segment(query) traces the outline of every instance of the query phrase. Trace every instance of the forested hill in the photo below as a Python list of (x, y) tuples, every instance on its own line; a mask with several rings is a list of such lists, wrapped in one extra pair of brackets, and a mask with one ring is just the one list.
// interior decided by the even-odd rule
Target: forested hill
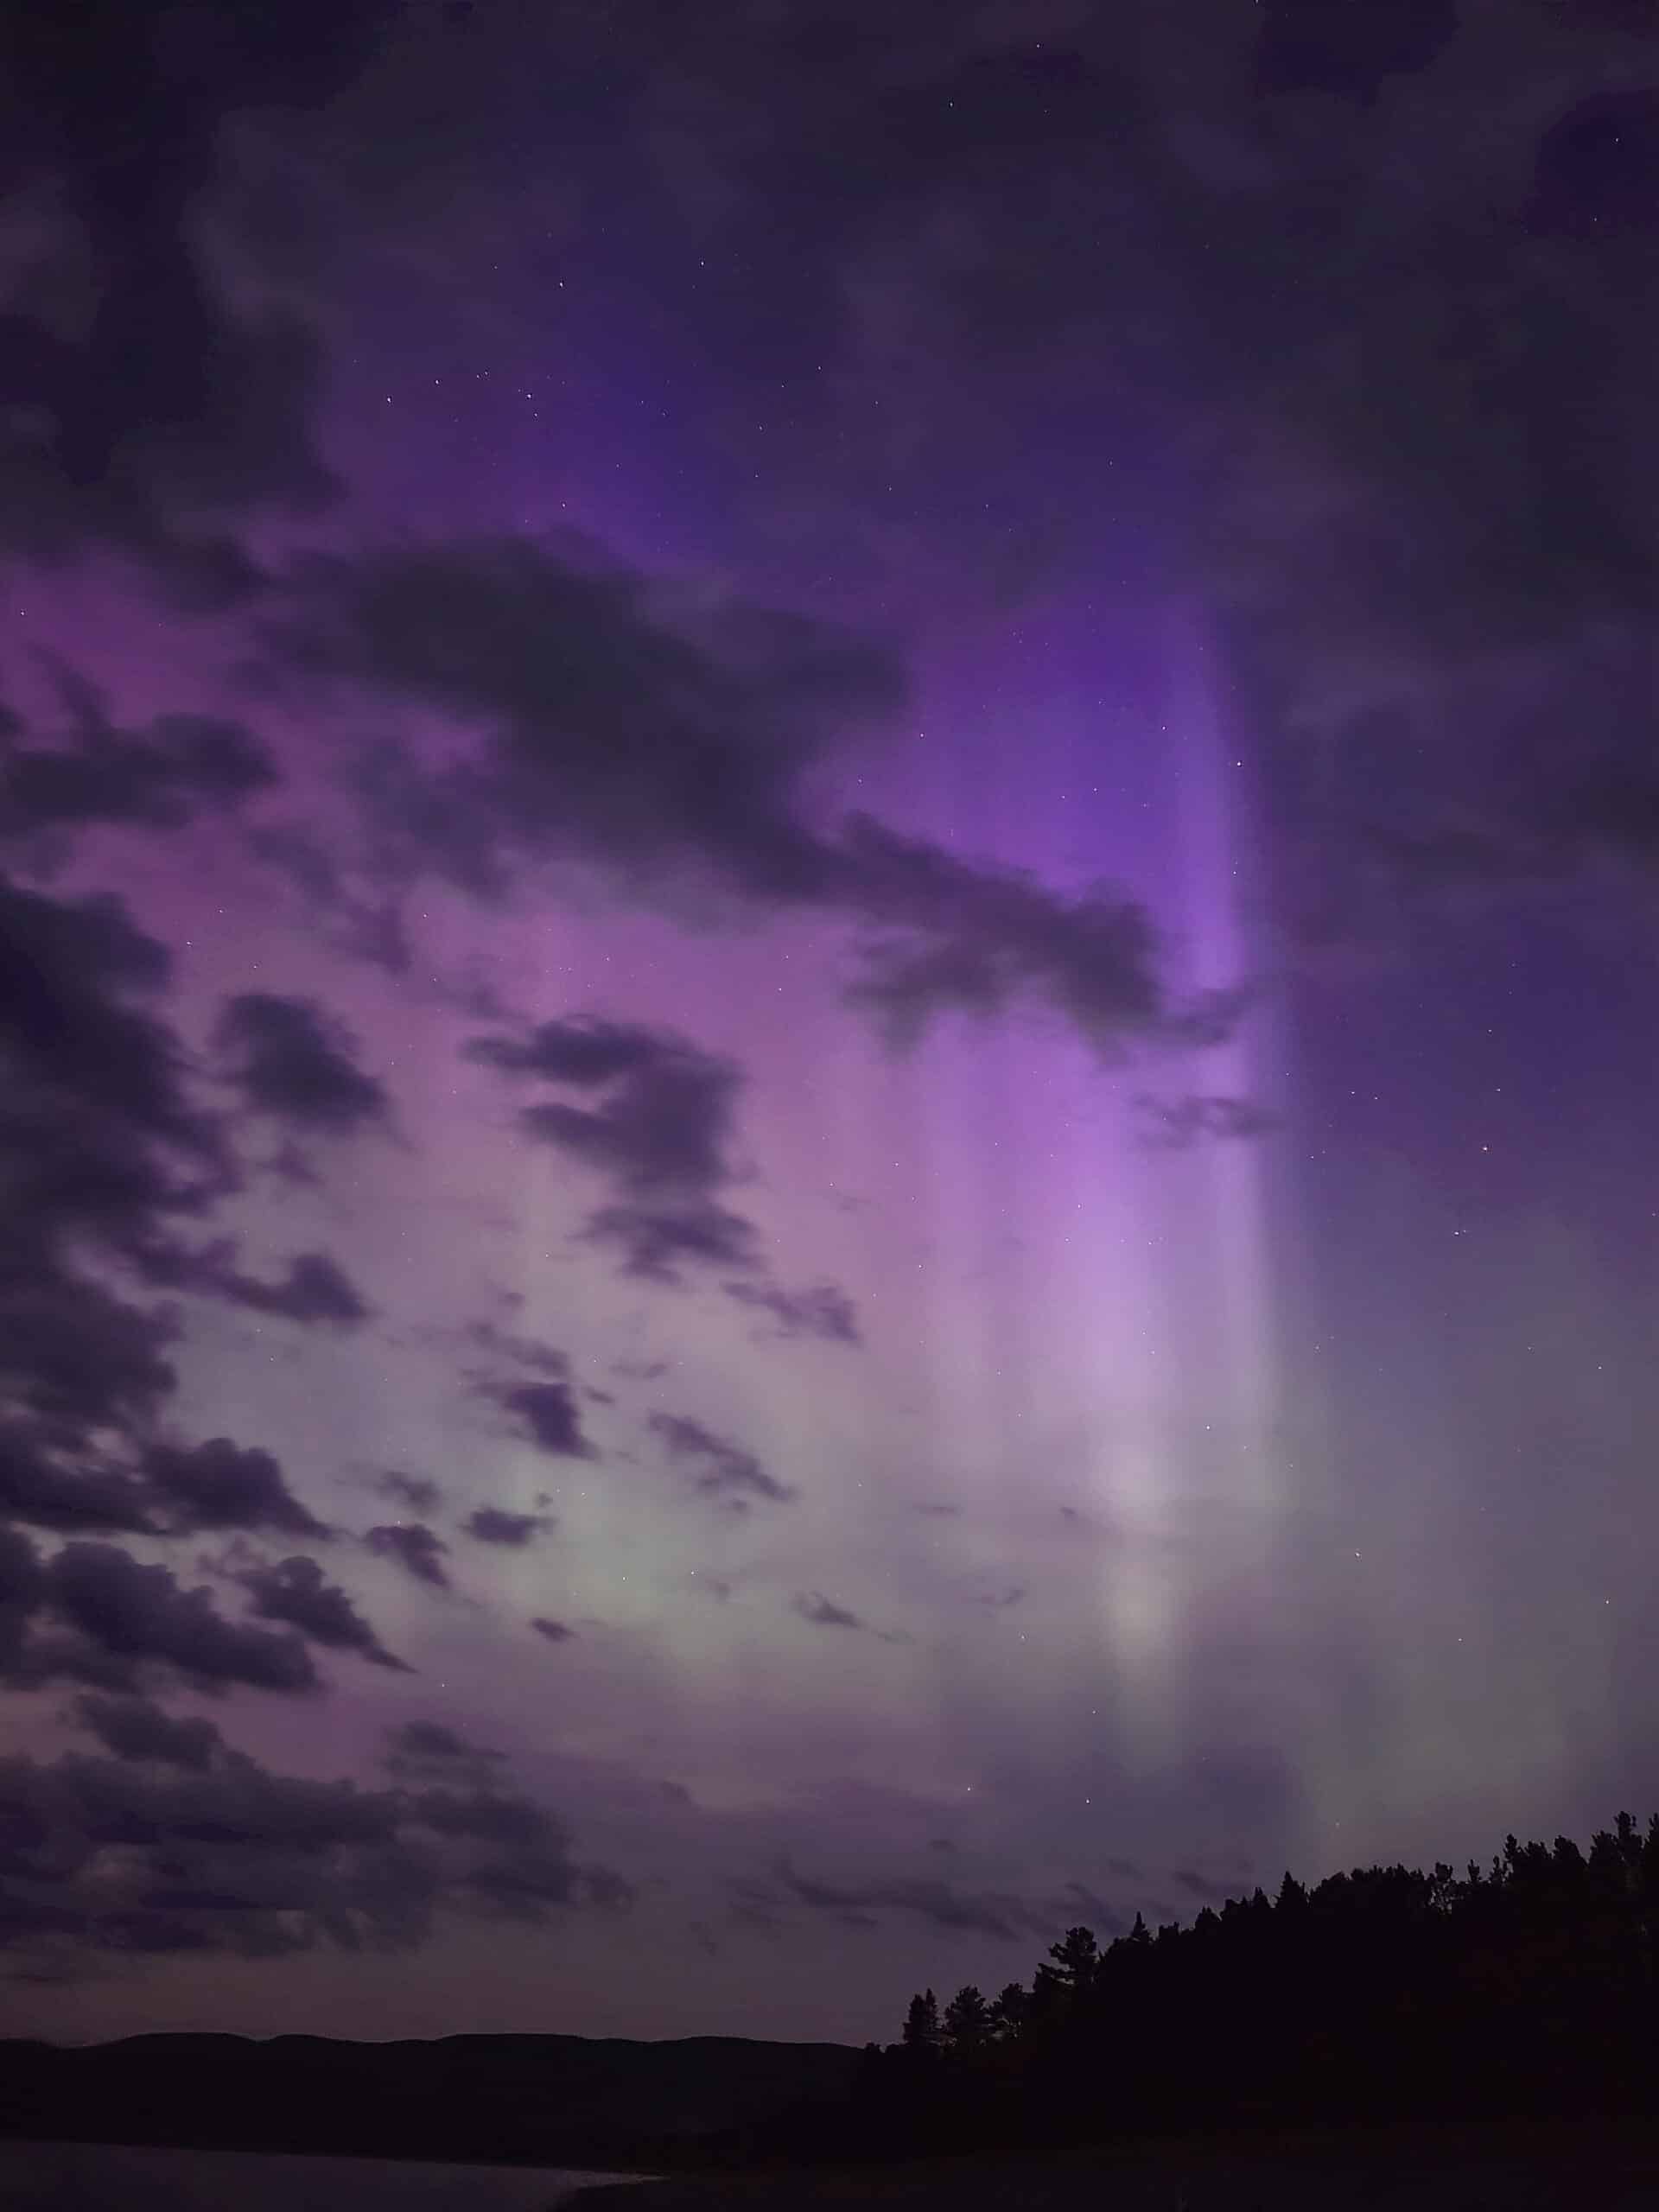
[(1097, 2139), (1151, 2129), (1191, 2131), (1264, 2120), (1284, 2123), (1653, 2113), (1659, 2072), (1659, 1814), (1643, 1830), (1624, 1812), (1584, 1850), (1570, 1838), (1522, 1844), (1511, 1834), (1487, 1866), (1360, 1866), (1307, 1887), (1287, 1872), (1271, 1899), (1262, 1889), (1153, 1932), (1141, 1917), (1103, 1948), (1090, 1928), (1072, 1928), (1026, 1984), (1011, 1983), (992, 1998), (966, 1985), (942, 2005), (931, 1989), (915, 1996), (898, 2043), (867, 2051), (852, 2101), (870, 2156)]
[(558, 2036), (479, 2035), (372, 2044), (294, 2035), (259, 2040), (225, 2035), (153, 2034), (79, 2049), (23, 2041), (0, 2042), (0, 2134), (20, 2137), (522, 2163), (626, 2170), (682, 2163), (707, 2138), (754, 2124), (785, 2108), (844, 2098), (859, 2061), (854, 2049), (831, 2044), (791, 2044), (712, 2037), (646, 2042)]

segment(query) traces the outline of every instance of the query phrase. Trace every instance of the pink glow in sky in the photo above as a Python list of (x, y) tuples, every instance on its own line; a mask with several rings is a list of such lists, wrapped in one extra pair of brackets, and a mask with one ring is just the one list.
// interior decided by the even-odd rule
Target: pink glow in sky
[[(912, 1986), (1013, 1979), (1066, 1924), (1181, 1916), (1229, 1889), (1389, 1854), (1460, 1859), (1510, 1827), (1580, 1830), (1646, 1768), (1655, 1719), (1643, 1640), (1654, 1406), (1650, 668), (1630, 581), (1651, 541), (1623, 307), (1653, 276), (1550, 131), (1636, 67), (1612, 29), (1563, 68), (1541, 4), (1355, 81), (1268, 83), (1244, 22), (1194, 0), (1128, 54), (1108, 10), (948, 10), (861, 43), (804, 5), (672, 21), (410, 8), (338, 50), (245, 29), (181, 90), (133, 10), (134, 168), (109, 177), (117, 71), (52, 108), (45, 50), (17, 61), (41, 114), (8, 184), (6, 749), (0, 767), (13, 1211), (0, 1527), (13, 1803), (46, 1834), (84, 1835), (89, 1791), (142, 1796), (181, 1872), (92, 1849), (19, 1866), (0, 2024), (58, 2037), (154, 2028), (885, 2037)], [(1553, 333), (1586, 286), (1608, 324), (1601, 399), (1625, 462), (1571, 444), (1579, 391), (1560, 362), (1512, 372), (1548, 495), (1507, 497), (1507, 417), (1457, 351), (1411, 339), (1464, 297), (1422, 244), (1455, 219), (1510, 314)], [(304, 1782), (372, 1796), (373, 1838), (283, 1840)], [(1507, 86), (1516, 143), (1472, 145), (1455, 127), (1470, 69)], [(188, 1490), (165, 1456), (222, 1437), (280, 1469)], [(119, 1747), (154, 1707), (220, 1732), (198, 1762)], [(262, 1840), (234, 1872), (194, 1833), (232, 1800)], [(167, 1365), (111, 1399), (117, 1333)], [(168, 1179), (192, 1143), (219, 1179), (190, 1206)], [(463, 1745), (397, 1764), (417, 1722)], [(448, 1830), (421, 1790), (469, 1791)]]

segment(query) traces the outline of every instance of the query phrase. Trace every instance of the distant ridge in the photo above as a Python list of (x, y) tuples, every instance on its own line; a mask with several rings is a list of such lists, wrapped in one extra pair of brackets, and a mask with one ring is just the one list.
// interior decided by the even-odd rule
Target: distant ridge
[(298, 2034), (258, 2038), (227, 2034), (146, 2033), (95, 2046), (62, 2047), (29, 2039), (0, 2040), (0, 2136), (644, 2171), (691, 2163), (708, 2139), (804, 2104), (836, 2101), (847, 2093), (860, 2060), (856, 2050), (830, 2044), (788, 2044), (715, 2037), (653, 2042), (556, 2035), (464, 2035), (368, 2044)]

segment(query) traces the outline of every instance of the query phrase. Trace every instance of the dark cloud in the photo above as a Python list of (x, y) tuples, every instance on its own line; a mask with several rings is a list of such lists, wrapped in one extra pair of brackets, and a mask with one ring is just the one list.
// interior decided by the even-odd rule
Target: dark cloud
[(418, 1521), (378, 1526), (368, 1530), (365, 1540), (372, 1551), (397, 1560), (411, 1577), (438, 1589), (448, 1589), (449, 1580), (443, 1561), (448, 1549), (441, 1538), (429, 1527)]
[(441, 1486), (431, 1478), (388, 1468), (378, 1472), (373, 1479), (373, 1487), (379, 1492), (406, 1506), (417, 1516), (429, 1515), (440, 1506), (442, 1497)]
[[(730, 1128), (733, 1102), (740, 1079), (736, 1068), (676, 1042), (657, 1046), (596, 1109), (558, 1103), (540, 1103), (524, 1109), (520, 1123), (530, 1134), (560, 1148), (642, 1197), (653, 1193), (709, 1189), (724, 1180), (728, 1172), (721, 1151)], [(496, 1057), (497, 1066), (512, 1065)]]
[(31, 1618), (40, 1608), (45, 1595), (45, 1576), (34, 1543), (19, 1530), (0, 1520), (0, 1675), (8, 1677), (22, 1672), (25, 1643)]
[(260, 823), (248, 830), (247, 845), (259, 859), (293, 885), (303, 899), (307, 914), (331, 950), (346, 957), (367, 963), (394, 979), (410, 976), (415, 961), (402, 902), (395, 893), (388, 896), (364, 895), (353, 887), (320, 838), (295, 821)]
[(976, 1891), (931, 1877), (845, 1884), (804, 1877), (785, 1860), (778, 1869), (778, 1880), (785, 1899), (841, 1917), (886, 1911), (905, 1914), (952, 1933), (982, 1935), (1000, 1940), (1056, 1939), (1068, 1921), (1076, 1922), (1085, 1903), (1097, 1933), (1115, 1935), (1128, 1927), (1127, 1918), (1106, 1903), (1071, 1884), (1065, 1896), (1056, 1899), (1039, 1899), (1001, 1891)]
[(313, 1643), (332, 1649), (353, 1650), (375, 1664), (397, 1671), (414, 1671), (387, 1650), (346, 1592), (326, 1580), (318, 1561), (297, 1554), (273, 1565), (245, 1569), (238, 1578), (253, 1601), (253, 1610), (260, 1618), (283, 1623)]
[(481, 1767), (486, 1770), (505, 1764), (508, 1755), (496, 1749), (477, 1745), (445, 1724), (429, 1719), (416, 1719), (399, 1724), (387, 1732), (388, 1751), (385, 1763), (389, 1770), (398, 1773), (452, 1772), (457, 1768)]
[[(734, 1064), (671, 1033), (587, 1017), (550, 1021), (519, 1033), (476, 1038), (467, 1048), (469, 1056), (515, 1077), (573, 1088), (595, 1103), (540, 1100), (521, 1109), (518, 1125), (534, 1140), (556, 1147), (607, 1179), (616, 1195), (588, 1215), (583, 1233), (588, 1241), (617, 1249), (629, 1274), (663, 1284), (677, 1284), (686, 1267), (763, 1273), (753, 1224), (724, 1202), (724, 1192), (740, 1178), (730, 1154), (742, 1073)], [(838, 1341), (856, 1341), (855, 1323), (846, 1295), (828, 1284), (793, 1294), (759, 1281), (725, 1285), (728, 1294), (766, 1312), (786, 1334), (811, 1333)]]
[[(1017, 871), (974, 865), (856, 814), (828, 837), (807, 826), (801, 789), (805, 770), (854, 725), (897, 711), (906, 686), (888, 652), (797, 615), (743, 606), (695, 610), (584, 552), (509, 538), (397, 548), (354, 561), (319, 560), (296, 581), (293, 613), (272, 639), (288, 667), (348, 679), (450, 714), (479, 731), (479, 749), (446, 771), (423, 773), (407, 753), (387, 750), (365, 775), (365, 798), (407, 867), (434, 867), (478, 895), (499, 895), (519, 868), (563, 856), (662, 897), (697, 884), (743, 902), (830, 911), (876, 934), (853, 997), (877, 1009), (897, 1038), (913, 1036), (939, 1011), (997, 1012), (1019, 1001), (1048, 1005), (1103, 1052), (1164, 1032), (1176, 1014), (1160, 990), (1151, 925), (1139, 906), (1103, 890), (1071, 900)], [(559, 1109), (542, 1134), (607, 1160), (615, 1132)], [(601, 1039), (556, 1077), (589, 1087), (632, 1072)]]
[[(863, 37), (818, 38), (789, 17), (703, 60), (699, 101), (674, 105), (677, 175), (701, 177), (698, 287), (718, 248), (741, 253), (747, 286), (766, 300), (791, 389), (837, 347), (843, 378), (790, 437), (767, 421), (766, 480), (812, 503), (816, 528), (868, 543), (868, 508), (903, 501), (922, 545), (948, 536), (956, 571), (1007, 569), (1009, 540), (1051, 541), (1084, 561), (1103, 514), (1149, 596), (1195, 600), (1217, 625), (1194, 648), (1215, 671), (1228, 734), (1263, 795), (1278, 916), (1306, 942), (1460, 918), (1471, 889), (1510, 899), (1622, 851), (1619, 811), (1583, 802), (1598, 788), (1652, 791), (1649, 617), (1659, 550), (1648, 387), (1659, 281), (1650, 249), (1659, 111), (1637, 0), (1582, 0), (1489, 15), (1445, 1), (1276, 0), (1240, 13), (1196, 4), (1165, 10), (1156, 35), (1125, 47), (1109, 10), (1074, 10), (1039, 44), (1007, 16), (916, 19), (893, 80), (868, 69)], [(933, 990), (970, 1005), (992, 998), (982, 958), (950, 940), (897, 957), (898, 1013), (912, 1017)], [(1143, 961), (1106, 958), (1097, 1014), (1139, 1015)], [(737, 124), (760, 101), (770, 123), (763, 143)], [(1503, 127), (1471, 134), (1471, 99)]]
[(676, 1037), (632, 1026), (594, 1020), (549, 1021), (519, 1034), (478, 1038), (468, 1047), (469, 1056), (512, 1076), (601, 1094), (592, 1105), (542, 1099), (521, 1109), (519, 1124), (536, 1141), (555, 1146), (610, 1182), (617, 1199), (590, 1215), (585, 1233), (594, 1241), (618, 1246), (632, 1274), (671, 1282), (685, 1262), (748, 1268), (755, 1263), (753, 1228), (720, 1203), (718, 1193), (735, 1178), (728, 1154), (741, 1073), (734, 1065)]
[(593, 1456), (593, 1448), (582, 1432), (580, 1411), (571, 1386), (560, 1381), (505, 1385), (489, 1391), (504, 1410), (517, 1417), (523, 1433), (542, 1451), (552, 1456), (587, 1458)]
[(750, 1222), (727, 1208), (705, 1198), (693, 1198), (679, 1204), (618, 1204), (598, 1208), (589, 1217), (584, 1232), (590, 1242), (614, 1246), (621, 1252), (627, 1273), (640, 1279), (669, 1285), (678, 1284), (685, 1264), (715, 1268), (739, 1268), (758, 1264), (755, 1232)]
[[(137, 1533), (175, 1524), (182, 1493), (158, 1485), (146, 1464), (160, 1416), (177, 1383), (168, 1353), (178, 1325), (167, 1309), (133, 1303), (110, 1280), (112, 1267), (143, 1287), (162, 1287), (195, 1265), (175, 1235), (178, 1222), (198, 1217), (237, 1186), (221, 1128), (190, 1099), (184, 1053), (168, 1027), (144, 1004), (168, 982), (168, 956), (111, 899), (59, 901), (0, 882), (0, 1188), (10, 1240), (0, 1269), (0, 1501), (21, 1519), (67, 1534)], [(188, 1454), (156, 1463), (184, 1479)]]
[(861, 1630), (867, 1625), (862, 1618), (832, 1601), (820, 1592), (798, 1593), (791, 1601), (791, 1610), (813, 1625), (855, 1630)]
[(219, 1127), (190, 1103), (184, 1080), (185, 1058), (169, 1027), (142, 1005), (169, 981), (171, 962), (163, 946), (133, 925), (118, 901), (105, 897), (60, 902), (0, 880), (0, 1063), (5, 1068), (7, 1096), (0, 1115), (8, 1218), (35, 1246), (73, 1231), (130, 1250), (142, 1243), (159, 1214), (196, 1210), (227, 1187), (227, 1156)]
[(155, 1763), (205, 1773), (224, 1745), (215, 1724), (202, 1716), (175, 1717), (146, 1698), (107, 1698), (87, 1693), (76, 1700), (73, 1715), (79, 1725), (92, 1732), (111, 1755), (119, 1759)]
[(175, 1528), (205, 1530), (268, 1530), (317, 1539), (331, 1533), (293, 1494), (275, 1457), (260, 1448), (244, 1448), (220, 1436), (191, 1446), (156, 1444), (147, 1452), (143, 1464), (145, 1474)]
[(200, 813), (229, 810), (278, 780), (267, 749), (239, 722), (182, 713), (157, 715), (141, 729), (124, 730), (110, 719), (101, 696), (81, 678), (64, 687), (69, 728), (46, 744), (25, 744), (17, 733), (0, 729), (0, 838), (57, 836), (95, 823), (162, 830), (181, 827)]
[(1191, 1095), (1176, 1099), (1163, 1099), (1144, 1095), (1136, 1099), (1135, 1107), (1142, 1125), (1142, 1141), (1156, 1149), (1187, 1149), (1205, 1140), (1246, 1140), (1270, 1134), (1281, 1128), (1280, 1116), (1251, 1100), (1220, 1095)]
[(322, 379), (316, 338), (291, 311), (232, 305), (199, 229), (200, 203), (219, 180), (224, 122), (242, 109), (305, 109), (351, 82), (386, 10), (370, 3), (281, 17), (213, 0), (188, 25), (184, 67), (179, 18), (155, 0), (99, 0), (77, 47), (28, 17), (6, 25), (0, 62), (0, 132), (8, 152), (0, 182), (26, 249), (12, 257), (0, 314), (0, 508), (10, 543), (43, 562), (63, 561), (100, 545), (135, 556), (174, 592), (195, 603), (219, 603), (252, 588), (258, 573), (235, 534), (243, 517), (264, 507), (311, 510), (338, 489), (311, 438), (310, 416)]
[(321, 1325), (350, 1328), (369, 1319), (372, 1309), (337, 1262), (325, 1252), (306, 1252), (290, 1258), (284, 1275), (272, 1282), (236, 1273), (226, 1274), (223, 1289), (235, 1302), (252, 1310), (308, 1325)]
[(328, 1943), (342, 1950), (415, 1948), (428, 1940), (446, 1912), (540, 1921), (554, 1910), (624, 1904), (630, 1887), (614, 1871), (575, 1861), (563, 1825), (545, 1808), (505, 1792), (379, 1789), (281, 1775), (219, 1745), (203, 1769), (146, 1759), (66, 1758), (48, 1764), (19, 1758), (0, 1762), (0, 1811), (4, 1815), (7, 1909), (0, 1923), (0, 1943), (42, 1964), (105, 1951), (225, 1953), (265, 1959)]
[(677, 1460), (690, 1460), (697, 1468), (696, 1488), (707, 1494), (741, 1499), (753, 1496), (775, 1502), (791, 1502), (798, 1493), (770, 1473), (753, 1453), (721, 1437), (690, 1417), (658, 1413), (651, 1415), (650, 1428), (662, 1439), (669, 1453)]
[(486, 1319), (470, 1324), (466, 1332), (469, 1342), (480, 1349), (528, 1370), (557, 1378), (568, 1376), (569, 1370), (569, 1357), (553, 1345), (502, 1329)]
[(809, 1336), (830, 1342), (856, 1345), (861, 1340), (855, 1309), (847, 1294), (834, 1284), (820, 1284), (793, 1293), (778, 1287), (737, 1281), (722, 1285), (726, 1295), (753, 1311), (766, 1314), (783, 1337)]
[(545, 1617), (533, 1617), (530, 1623), (531, 1629), (548, 1642), (557, 1643), (570, 1640), (575, 1637), (575, 1631), (563, 1624)]
[(275, 1281), (247, 1274), (238, 1263), (236, 1240), (220, 1236), (204, 1245), (189, 1245), (175, 1238), (152, 1237), (134, 1257), (145, 1281), (154, 1287), (216, 1300), (308, 1326), (354, 1327), (370, 1316), (371, 1308), (336, 1262), (325, 1252), (308, 1252), (291, 1256), (284, 1274)]
[(1185, 1039), (1191, 1015), (1166, 1001), (1156, 972), (1159, 948), (1151, 920), (1141, 906), (1103, 888), (1071, 900), (1051, 893), (1027, 872), (977, 866), (860, 815), (849, 819), (836, 854), (836, 878), (845, 887), (845, 902), (879, 932), (867, 946), (865, 970), (849, 995), (876, 1013), (896, 1043), (910, 1044), (941, 1011), (989, 1018), (1026, 1001), (1058, 1011), (1100, 1054), (1115, 1058), (1130, 1043), (1168, 1034)]
[(436, 1788), (425, 1790), (414, 1801), (422, 1823), (442, 1834), (475, 1838), (497, 1845), (537, 1846), (559, 1835), (559, 1824), (542, 1808), (523, 1797), (482, 1790), (459, 1791)]
[(185, 1590), (165, 1566), (140, 1564), (118, 1547), (72, 1541), (49, 1562), (45, 1573), (45, 1603), (96, 1652), (130, 1669), (158, 1663), (197, 1686), (219, 1688), (238, 1684), (288, 1694), (315, 1690), (320, 1685), (309, 1656), (299, 1637), (227, 1622), (217, 1611), (207, 1589)]
[(54, 1455), (38, 1434), (23, 1428), (0, 1431), (0, 1511), (32, 1526), (65, 1534), (137, 1534), (151, 1529), (154, 1500), (135, 1477), (118, 1470), (82, 1469)]
[(9, 1405), (43, 1442), (84, 1442), (92, 1432), (143, 1427), (175, 1387), (175, 1371), (163, 1354), (177, 1333), (171, 1315), (132, 1306), (85, 1274), (48, 1261), (35, 1269), (0, 1260), (0, 1377)]
[(618, 862), (641, 874), (691, 867), (764, 897), (786, 896), (816, 869), (815, 842), (794, 818), (794, 779), (848, 721), (892, 712), (904, 695), (899, 671), (884, 652), (797, 615), (742, 606), (711, 614), (669, 606), (666, 594), (574, 542), (560, 550), (512, 537), (395, 548), (359, 560), (321, 559), (306, 572), (281, 645), (293, 664), (435, 707), (481, 729), (480, 752), (436, 780), (410, 779), (406, 762), (387, 760), (377, 799), (387, 829), (416, 856), (477, 892), (499, 890), (509, 864), (559, 855)]
[(516, 1513), (500, 1508), (486, 1506), (476, 1509), (461, 1524), (464, 1532), (481, 1542), (512, 1548), (522, 1548), (554, 1525), (551, 1517), (544, 1515)]
[(314, 1001), (266, 993), (247, 993), (232, 997), (225, 1006), (216, 1027), (215, 1042), (228, 1061), (227, 1073), (251, 1109), (313, 1134), (346, 1135), (385, 1120), (389, 1103), (382, 1084), (357, 1067), (351, 1036)]

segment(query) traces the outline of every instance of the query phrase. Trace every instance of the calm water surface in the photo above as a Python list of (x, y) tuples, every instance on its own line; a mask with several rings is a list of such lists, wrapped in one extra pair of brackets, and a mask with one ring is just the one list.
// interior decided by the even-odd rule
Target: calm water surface
[(623, 2177), (561, 2170), (489, 2167), (144, 2147), (0, 2142), (0, 2204), (6, 2212), (548, 2212), (579, 2188)]

